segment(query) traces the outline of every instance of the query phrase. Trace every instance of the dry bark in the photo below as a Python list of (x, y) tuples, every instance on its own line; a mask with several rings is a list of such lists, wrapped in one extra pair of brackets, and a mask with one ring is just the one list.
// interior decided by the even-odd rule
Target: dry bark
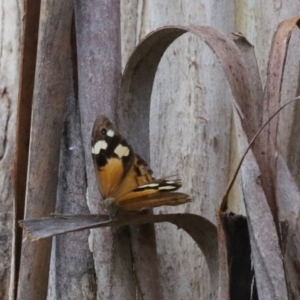
[(23, 12), (23, 8), (20, 1), (0, 1), (0, 97), (0, 258), (0, 298), (6, 300), (12, 296), (12, 292), (14, 288), (14, 253), (15, 247), (13, 243), (14, 237), (15, 222), (13, 205), (14, 195), (12, 175), (13, 173), (13, 159), (15, 144), (15, 130), (18, 92), (18, 85), (20, 66), (20, 49), (22, 28), (22, 24), (21, 20)]
[[(218, 269), (218, 258), (217, 236), (216, 227), (210, 222), (204, 218), (197, 215), (189, 214), (168, 214), (164, 215), (138, 214), (133, 215), (126, 215), (118, 217), (119, 218), (112, 221), (108, 215), (83, 215), (79, 216), (73, 215), (66, 215), (62, 218), (44, 218), (32, 220), (26, 220), (20, 221), (21, 226), (23, 227), (27, 235), (30, 240), (37, 240), (68, 232), (76, 231), (91, 228), (105, 227), (109, 226), (119, 228), (128, 225), (144, 224), (156, 222), (169, 222), (175, 225), (189, 234), (203, 251), (207, 261), (212, 281), (217, 283)], [(211, 293), (216, 295), (216, 289)]]
[[(78, 102), (75, 97), (77, 91), (76, 72), (76, 55), (73, 55), (73, 65), (71, 68), (71, 54), (67, 66), (69, 71), (69, 77), (68, 86), (69, 90), (67, 100), (63, 133), (60, 154), (59, 178), (57, 191), (56, 212), (68, 214), (84, 213), (88, 214), (89, 210), (86, 201), (86, 183), (85, 162), (80, 124), (80, 115)], [(65, 236), (58, 237), (53, 241), (50, 271), (51, 276), (48, 289), (48, 299), (96, 299), (96, 286), (94, 264), (88, 243), (88, 230)], [(72, 53), (76, 53), (76, 44), (74, 40)]]
[[(30, 146), (26, 192), (26, 204), (24, 218), (41, 217), (46, 215), (55, 210), (56, 191), (57, 187), (59, 154), (65, 104), (68, 93), (68, 68), (66, 68), (66, 62), (70, 53), (70, 37), (72, 10), (72, 2), (66, 0), (59, 3), (43, 1), (41, 5), (41, 15), (39, 29), (39, 37), (33, 98)], [(44, 299), (47, 294), (51, 241), (47, 240), (34, 245), (25, 240), (22, 244), (22, 249), (18, 288), (18, 299), (23, 299), (24, 295), (30, 299)]]
[(40, 1), (36, 1), (26, 0), (22, 8), (24, 16), (23, 33), (21, 47), (19, 54), (21, 56), (18, 103), (17, 111), (15, 148), (14, 153), (14, 191), (15, 195), (14, 202), (14, 245), (12, 267), (13, 274), (11, 278), (12, 289), (11, 296), (13, 299), (17, 289), (18, 277), (20, 265), (22, 238), (22, 232), (17, 225), (17, 221), (24, 218), (25, 197), (26, 189), (28, 161), (30, 128), (32, 104), (36, 63), (37, 48), (38, 32), (40, 12)]
[[(216, 204), (226, 185), (230, 155), (231, 101), (231, 93), (224, 74), (216, 56), (197, 36), (186, 34), (177, 39), (168, 47), (159, 64), (155, 77), (151, 97), (149, 137), (150, 145), (149, 154), (151, 167), (157, 177), (178, 174), (183, 180), (182, 191), (190, 195), (194, 201), (186, 206), (170, 208), (170, 207), (155, 209), (156, 213), (174, 213), (195, 212), (204, 216), (214, 223), (216, 222), (215, 214)], [(200, 25), (212, 26), (228, 34), (234, 30), (233, 2), (196, 1), (154, 1), (121, 1), (122, 8), (121, 13), (123, 28), (122, 37), (122, 62), (126, 61), (133, 51), (133, 47), (150, 33), (165, 25)], [(164, 299), (207, 299), (212, 298), (209, 272), (203, 255), (192, 239), (182, 231), (177, 231), (176, 228), (166, 223), (156, 224), (157, 249), (159, 256), (159, 268)], [(129, 134), (132, 140), (138, 132), (134, 129), (134, 137), (130, 130)], [(130, 4), (131, 13), (127, 12)], [(129, 39), (129, 29), (132, 33)]]
[[(92, 127), (95, 119), (100, 114), (104, 114), (114, 120), (115, 114), (115, 105), (117, 97), (117, 92), (121, 77), (120, 24), (119, 20), (120, 14), (119, 1), (106, 2), (99, 5), (98, 1), (74, 1), (78, 60), (78, 80), (79, 98), (81, 118), (81, 126), (85, 155), (88, 192), (87, 199), (91, 213), (98, 213), (100, 196), (92, 162), (90, 148)], [(114, 232), (109, 228), (102, 230), (92, 230), (89, 240), (93, 254), (97, 279), (97, 297), (101, 299), (131, 299), (136, 292), (134, 275), (130, 266), (132, 261), (128, 233), (124, 232)]]
[[(187, 206), (186, 211), (192, 210), (216, 223), (214, 212), (227, 180), (230, 158), (230, 141), (224, 137), (229, 136), (231, 116), (229, 101), (218, 101), (231, 98), (224, 76), (214, 77), (221, 69), (208, 73), (206, 69), (215, 69), (215, 59), (206, 64), (208, 50), (202, 45), (194, 50), (191, 46), (196, 39), (187, 35), (168, 48), (171, 41), (184, 32), (186, 27), (166, 28), (148, 37), (131, 57), (125, 73), (118, 105), (118, 123), (128, 136), (133, 145), (147, 160), (151, 157), (154, 168), (161, 175), (168, 175), (173, 172), (179, 173), (187, 183), (186, 190), (197, 201)], [(158, 261), (156, 254), (155, 236), (152, 225), (133, 227), (130, 232), (126, 229), (111, 231), (93, 231), (91, 238), (98, 280), (98, 298), (131, 299), (138, 294), (150, 299), (191, 297), (216, 298), (218, 272), (208, 262), (213, 288), (209, 287), (206, 270), (198, 249), (183, 231), (174, 233), (166, 225), (158, 226)], [(253, 151), (247, 158), (240, 174), (241, 187), (235, 196), (240, 202), (244, 196), (249, 220), (249, 232), (259, 297), (267, 295), (273, 299), (287, 299), (287, 290), (283, 274), (287, 275), (290, 296), (297, 298), (299, 291), (297, 277), (299, 273), (298, 215), (293, 213), (298, 204), (297, 176), (290, 160), (289, 167), (293, 170), (292, 175), (285, 161), (288, 150), (283, 149), (284, 154), (276, 165), (276, 138), (278, 123), (276, 119), (271, 128), (271, 136), (261, 136), (262, 143), (256, 144)], [(119, 29), (115, 28), (118, 17), (116, 2), (104, 5), (97, 11), (98, 5), (75, 0), (79, 61), (79, 96), (82, 114), (82, 131), (86, 156), (90, 211), (97, 212), (99, 195), (90, 161), (90, 131), (95, 116), (101, 112), (114, 117), (120, 68)], [(283, 69), (291, 30), (297, 22), (295, 18), (284, 23), (288, 25), (286, 32), (278, 30), (275, 37), (268, 72), (263, 69), (265, 54), (258, 57), (263, 82), (267, 79), (265, 98), (265, 107), (272, 107), (262, 115), (262, 91), (258, 68), (249, 47), (239, 46), (241, 54), (229, 39), (210, 28), (189, 28), (190, 32), (201, 37), (217, 53), (227, 77), (241, 117), (241, 126), (237, 125), (238, 140), (237, 145), (240, 153), (261, 124), (262, 117), (267, 118), (278, 106), (282, 84)], [(195, 4), (180, 5), (181, 0), (170, 8), (153, 2), (135, 1), (129, 5), (135, 8), (132, 19), (128, 16), (130, 28), (134, 31), (134, 36), (126, 34), (128, 45), (122, 48), (126, 56), (135, 43), (148, 32), (163, 24), (182, 19), (175, 17), (174, 13), (193, 9), (199, 19), (199, 10), (195, 10)], [(228, 231), (224, 231), (219, 225), (220, 282), (219, 297), (225, 299), (232, 295), (232, 277), (235, 273), (229, 268), (233, 247), (227, 244), (233, 240)], [(80, 275), (75, 274), (76, 288), (64, 291), (64, 283), (60, 281), (57, 295), (81, 295), (78, 287)], [(86, 269), (87, 256), (83, 266), (82, 288), (94, 272)], [(128, 225), (144, 223), (161, 216), (146, 215), (144, 221), (121, 223)], [(109, 30), (96, 20), (99, 12), (107, 22)], [(266, 161), (261, 154), (263, 147), (271, 149)], [(205, 84), (211, 77), (217, 82), (211, 89)], [(260, 176), (258, 166), (263, 173), (262, 188), (256, 179)], [(53, 192), (49, 194), (44, 193), (42, 200), (54, 199)], [(84, 296), (94, 298), (94, 294), (88, 287)], [(56, 146), (51, 158), (58, 165)], [(76, 233), (76, 246), (85, 237)], [(198, 80), (200, 69), (206, 74), (202, 82)], [(285, 271), (281, 259), (281, 250), (286, 260)], [(166, 88), (167, 79), (162, 80), (163, 76), (168, 77), (171, 88)], [(140, 19), (139, 27), (134, 27), (135, 18)], [(161, 293), (158, 271), (163, 279)], [(185, 54), (177, 61), (180, 48)], [(290, 201), (288, 191), (292, 191), (294, 202)], [(64, 248), (64, 242), (56, 244), (58, 248)], [(157, 66), (165, 52), (155, 78)], [(145, 280), (151, 269), (151, 280)], [(294, 149), (291, 136), (289, 149)], [(57, 115), (59, 124), (62, 128), (62, 119)], [(89, 256), (86, 246), (82, 251)], [(152, 116), (150, 110), (150, 96), (152, 103)], [(52, 210), (51, 205), (46, 208), (48, 213)], [(206, 8), (200, 13), (205, 17)], [(159, 15), (167, 16), (163, 21)], [(151, 236), (145, 240), (146, 232)], [(220, 209), (225, 212), (226, 205)], [(281, 132), (281, 141), (285, 132)], [(85, 209), (79, 205), (76, 209)], [(223, 24), (220, 20), (215, 25)], [(189, 49), (183, 50), (187, 44)], [(243, 10), (239, 3), (238, 9)], [(188, 93), (182, 93), (185, 88)], [(206, 175), (201, 177), (204, 170)]]

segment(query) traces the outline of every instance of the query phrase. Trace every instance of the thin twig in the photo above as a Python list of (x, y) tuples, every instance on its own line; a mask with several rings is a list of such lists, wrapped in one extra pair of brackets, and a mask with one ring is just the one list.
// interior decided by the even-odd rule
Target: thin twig
[(255, 141), (261, 132), (281, 110), (293, 102), (300, 100), (300, 96), (299, 96), (294, 99), (286, 103), (277, 110), (263, 125), (257, 132), (252, 139), (249, 144), (247, 148), (240, 159), (240, 160), (228, 184), (225, 192), (221, 199), (220, 204), (220, 211), (225, 211), (227, 208), (227, 201), (228, 195), (234, 183), (245, 157), (249, 151)]

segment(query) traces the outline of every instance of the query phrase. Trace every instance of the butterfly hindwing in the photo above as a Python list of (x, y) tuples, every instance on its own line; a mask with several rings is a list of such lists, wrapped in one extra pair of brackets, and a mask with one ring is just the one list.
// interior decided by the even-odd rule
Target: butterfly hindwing
[(113, 125), (107, 117), (103, 116), (99, 116), (96, 120), (94, 125), (92, 137), (92, 154), (101, 192), (103, 199), (108, 201), (111, 205), (123, 210), (130, 211), (134, 211), (164, 205), (178, 205), (190, 201), (188, 195), (180, 193), (173, 192), (182, 186), (180, 180), (169, 180), (165, 179), (155, 180), (152, 176), (152, 172), (145, 161), (139, 155), (135, 154), (132, 148), (122, 136), (115, 129)]
[(139, 211), (144, 209), (157, 207), (166, 205), (171, 206), (175, 206), (186, 203), (190, 201), (189, 197), (183, 193), (163, 192), (159, 192), (159, 194), (155, 193), (147, 194), (140, 197), (131, 198), (126, 201), (117, 201), (117, 205), (120, 209), (128, 211)]

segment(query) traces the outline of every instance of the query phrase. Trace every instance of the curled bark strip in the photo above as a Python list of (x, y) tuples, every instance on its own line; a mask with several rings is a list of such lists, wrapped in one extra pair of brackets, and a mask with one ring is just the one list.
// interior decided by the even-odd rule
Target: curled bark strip
[[(276, 293), (286, 297), (286, 286), (283, 281), (279, 284), (273, 280), (272, 276), (276, 276), (271, 271), (269, 265), (273, 265), (273, 268), (277, 268), (277, 273), (287, 271), (286, 275), (290, 283), (289, 288), (290, 295), (297, 298), (299, 294), (299, 287), (294, 279), (299, 273), (299, 257), (293, 253), (297, 253), (293, 249), (298, 246), (297, 238), (298, 228), (298, 217), (290, 211), (287, 222), (287, 218), (284, 212), (291, 209), (290, 204), (291, 199), (296, 202), (299, 197), (291, 197), (291, 191), (296, 190), (291, 181), (283, 180), (277, 180), (285, 174), (286, 179), (292, 177), (285, 163), (282, 159), (277, 165), (276, 144), (279, 120), (279, 116), (276, 116), (265, 131), (258, 138), (258, 140), (253, 150), (261, 171), (261, 184), (264, 190), (269, 207), (277, 228), (277, 237), (278, 243), (281, 242), (282, 249), (286, 259), (285, 264), (285, 269), (279, 270), (281, 267), (281, 262), (267, 262), (267, 259), (261, 255), (260, 250), (264, 249), (271, 252), (271, 245), (275, 237), (274, 233), (269, 233), (269, 239), (256, 238), (262, 231), (253, 226), (252, 234), (251, 238), (256, 275), (263, 279), (262, 281), (258, 280), (258, 290), (261, 295), (263, 294), (262, 289), (268, 288), (273, 294), (275, 298)], [(264, 110), (263, 115), (264, 121), (269, 120), (275, 116), (287, 103), (278, 110), (280, 104), (282, 84), (287, 53), (292, 32), (299, 23), (300, 15), (284, 21), (280, 23), (273, 38), (268, 67), (266, 87), (264, 93)], [(250, 223), (255, 224), (255, 218), (260, 222), (267, 222), (267, 212), (263, 215), (259, 209), (256, 216), (247, 210)], [(277, 255), (281, 258), (281, 252), (274, 248), (273, 258)], [(281, 190), (290, 190), (290, 197), (286, 197)], [(263, 259), (266, 267), (261, 267)], [(273, 228), (271, 222), (267, 228)], [(280, 177), (277, 173), (280, 166)], [(271, 278), (268, 283), (266, 278)], [(273, 246), (277, 246), (277, 241)], [(280, 237), (279, 232), (283, 235)]]
[(29, 239), (37, 240), (52, 236), (69, 232), (102, 227), (116, 227), (132, 225), (138, 225), (159, 222), (169, 222), (186, 231), (195, 241), (199, 246), (204, 254), (210, 271), (212, 286), (217, 287), (216, 283), (218, 274), (218, 254), (217, 231), (215, 226), (208, 220), (200, 216), (192, 214), (162, 214), (158, 215), (142, 214), (137, 214), (131, 215), (122, 216), (117, 219), (111, 220), (108, 215), (84, 215), (80, 216), (76, 215), (64, 216), (64, 218), (47, 218), (19, 221), (20, 226), (24, 229)]
[[(298, 24), (300, 20), (300, 15), (299, 15), (291, 19), (286, 20), (280, 23), (275, 34), (273, 38), (268, 67), (268, 75), (265, 89), (264, 100), (264, 120), (268, 120), (274, 112), (278, 110), (280, 103), (281, 92), (284, 69), (288, 47), (292, 32)], [(274, 130), (277, 130), (276, 122), (273, 122), (274, 124), (269, 126)], [(271, 138), (274, 133), (270, 133), (270, 140)]]
[[(251, 99), (248, 76), (249, 76), (240, 52), (233, 41), (218, 31), (210, 27), (200, 27), (192, 26), (188, 27), (180, 26), (169, 26), (158, 29), (150, 34), (139, 44), (130, 58), (124, 72), (119, 98), (117, 110), (118, 119), (118, 127), (127, 137), (136, 150), (140, 154), (149, 162), (149, 152), (150, 146), (149, 133), (150, 100), (155, 74), (161, 58), (168, 47), (173, 41), (185, 33), (191, 33), (197, 36), (207, 44), (219, 59), (231, 88), (235, 103), (244, 119), (245, 130), (251, 128), (249, 135), (253, 135), (255, 132), (248, 124), (257, 124), (257, 109), (254, 102)], [(133, 136), (129, 134), (132, 128), (140, 128)], [(190, 222), (189, 215), (185, 215), (186, 223)], [(226, 251), (223, 244), (221, 252)], [(225, 282), (229, 278), (226, 278), (221, 279)], [(221, 270), (222, 275), (227, 271)], [(144, 251), (137, 251), (137, 255)], [(214, 281), (216, 286), (218, 281)], [(222, 263), (221, 267), (225, 267)], [(218, 271), (216, 276), (218, 279)]]
[[(268, 120), (280, 106), (281, 93), (284, 70), (289, 43), (292, 32), (299, 22), (300, 16), (298, 16), (284, 21), (280, 23), (273, 37), (267, 72), (267, 80), (264, 95), (264, 120)], [(276, 117), (276, 120), (271, 123), (259, 141), (261, 148), (260, 154), (262, 155), (256, 156), (262, 173), (262, 181), (269, 205), (277, 227), (278, 225), (278, 213), (275, 192), (275, 187), (277, 174), (276, 165), (276, 142), (278, 129), (279, 117)]]
[[(287, 289), (285, 279), (283, 262), (277, 233), (270, 209), (267, 203), (265, 194), (260, 183), (260, 171), (257, 163), (252, 151), (250, 150), (241, 167), (242, 184), (245, 204), (248, 220), (249, 231), (257, 288), (258, 294), (260, 299), (287, 299)], [(238, 142), (239, 152), (242, 156), (245, 150), (248, 146), (246, 135), (242, 129), (240, 120), (235, 112), (235, 122), (239, 137)]]
[[(158, 29), (150, 34), (139, 44), (129, 60), (124, 72), (117, 110), (118, 116), (119, 128), (128, 138), (136, 150), (140, 154), (149, 162), (149, 128), (141, 125), (144, 124), (149, 124), (149, 116), (150, 100), (152, 88), (156, 70), (162, 56), (170, 44), (177, 38), (185, 33), (191, 33), (196, 35), (207, 44), (218, 57), (225, 73), (233, 94), (236, 103), (247, 124), (253, 122), (256, 118), (251, 109), (245, 109), (251, 106), (248, 74), (244, 62), (238, 49), (231, 39), (213, 28), (203, 26), (199, 27), (193, 26), (188, 27), (180, 26), (168, 26)], [(142, 130), (136, 131), (134, 135), (129, 135), (132, 128), (142, 128)]]
[(299, 275), (300, 255), (299, 251), (300, 247), (299, 231), (300, 225), (300, 192), (294, 177), (292, 175), (285, 161), (281, 155), (278, 155), (277, 164), (277, 182), (276, 193), (278, 201), (280, 231), (282, 238), (282, 250), (285, 266), (290, 298), (293, 299), (300, 299), (300, 286)]
[[(300, 96), (282, 105), (263, 125), (258, 131), (247, 146), (244, 145), (244, 149), (240, 151), (241, 158), (232, 176), (227, 185), (226, 190), (221, 200), (218, 215), (218, 221), (219, 253), (220, 276), (219, 285), (219, 299), (229, 299), (229, 291), (228, 278), (230, 271), (228, 267), (228, 253), (227, 253), (230, 242), (228, 237), (224, 230), (224, 223), (228, 217), (227, 210), (228, 195), (241, 168), (242, 164), (255, 141), (268, 124), (274, 119), (279, 112), (294, 101), (300, 100)], [(261, 204), (257, 203), (257, 199), (255, 197), (254, 205), (251, 197), (247, 198), (245, 191), (245, 201), (249, 223), (254, 222), (255, 225), (258, 222), (263, 224), (263, 228), (269, 228), (269, 238), (267, 248), (274, 247), (275, 252), (280, 258), (280, 251), (276, 248), (279, 244), (278, 237), (275, 231), (274, 222), (269, 219), (271, 212), (268, 207), (266, 198), (262, 196), (260, 198)], [(261, 228), (254, 230), (249, 230), (250, 236), (253, 247), (253, 256), (259, 256), (254, 258), (257, 264), (256, 268), (257, 270), (257, 277), (262, 275), (261, 258), (258, 252), (258, 248), (263, 248), (263, 243), (267, 241), (254, 237), (257, 233), (260, 237)], [(252, 209), (249, 210), (249, 205), (255, 207), (259, 205), (264, 208), (257, 213)], [(240, 125), (237, 130), (241, 138), (244, 134)], [(281, 269), (281, 262), (278, 263), (277, 269)], [(251, 168), (248, 173), (254, 173)], [(257, 221), (258, 215), (262, 221)], [(260, 187), (256, 193), (260, 194)], [(259, 279), (261, 283), (265, 280)], [(264, 270), (265, 274), (265, 276), (268, 272)], [(259, 287), (263, 287), (263, 283), (259, 286)], [(286, 172), (286, 176), (290, 175)], [(283, 196), (282, 192), (279, 196)], [(259, 247), (255, 245), (259, 243)], [(257, 225), (252, 227), (257, 228)], [(290, 272), (294, 271), (292, 268)]]
[[(278, 116), (276, 122), (272, 122), (267, 130), (258, 137), (258, 141), (254, 146), (253, 150), (261, 171), (261, 183), (265, 193), (266, 197), (259, 191), (252, 190), (245, 198), (246, 206), (250, 229), (250, 234), (254, 264), (257, 280), (258, 293), (265, 296), (265, 291), (275, 299), (282, 299), (279, 297), (287, 297), (287, 289), (284, 276), (276, 279), (276, 273), (284, 274), (284, 272), (279, 245), (278, 230), (279, 225), (278, 220), (277, 206), (275, 195), (276, 173), (276, 144), (275, 142), (277, 134)], [(264, 97), (264, 120), (271, 120), (285, 105), (278, 110), (280, 100), (283, 75), (285, 62), (289, 41), (292, 31), (299, 22), (300, 16), (282, 22), (278, 27), (273, 39), (267, 74), (268, 74)], [(221, 211), (225, 212), (229, 188), (226, 193), (221, 205)], [(251, 203), (251, 197), (252, 193), (257, 193), (257, 197), (261, 202), (255, 204)], [(269, 228), (268, 238), (262, 237), (261, 233), (265, 228)], [(291, 276), (295, 276), (295, 262), (290, 271)], [(246, 174), (250, 177), (255, 168), (251, 167)], [(253, 205), (260, 208), (256, 213), (252, 211)], [(278, 229), (274, 226), (273, 220), (268, 217), (272, 214)], [(256, 102), (260, 100), (258, 93), (256, 97), (252, 97)], [(243, 157), (240, 162), (238, 169), (239, 169), (246, 153), (243, 153)], [(251, 187), (247, 186), (243, 188), (245, 193)], [(249, 139), (248, 131), (240, 129), (241, 132), (244, 131)], [(265, 205), (266, 200), (269, 205), (270, 211)], [(298, 257), (294, 257), (294, 261), (298, 261)], [(220, 285), (226, 287), (221, 281)], [(252, 181), (256, 177), (252, 175)], [(240, 121), (244, 123), (244, 118)], [(282, 203), (277, 203), (282, 207)], [(293, 223), (293, 227), (298, 226)], [(294, 291), (298, 288), (293, 287)], [(256, 126), (249, 124), (254, 128)], [(251, 81), (253, 81), (253, 74)], [(252, 140), (256, 139), (258, 135)]]
[(229, 181), (224, 194), (223, 195), (220, 200), (220, 210), (221, 212), (225, 212), (227, 210), (228, 196), (231, 189), (232, 188), (239, 171), (246, 156), (250, 150), (256, 140), (259, 139), (260, 135), (262, 132), (277, 115), (282, 110), (286, 107), (293, 102), (300, 100), (300, 96), (286, 103), (277, 110), (262, 126), (257, 132), (248, 144), (241, 156), (237, 165)]
[[(275, 173), (275, 160), (271, 160), (267, 161), (263, 152), (272, 155), (267, 149), (268, 143), (274, 141), (274, 135), (271, 139), (264, 130), (264, 134), (260, 134), (261, 130), (266, 126), (266, 122), (253, 138), (249, 144), (247, 151), (243, 153), (238, 167), (234, 175), (236, 176), (248, 151), (252, 145), (255, 139), (259, 139), (252, 148), (262, 173), (262, 186), (267, 197), (266, 198), (258, 186), (250, 187), (250, 183), (244, 186), (245, 202), (249, 225), (249, 229), (253, 260), (256, 275), (257, 289), (260, 297), (265, 297), (266, 292), (274, 299), (284, 299), (287, 295), (287, 289), (284, 276), (276, 278), (276, 273), (284, 274), (284, 270), (279, 245), (279, 240), (276, 228), (270, 215), (272, 214), (276, 221), (277, 210), (275, 200), (270, 183), (271, 176)], [(273, 40), (273, 44), (269, 63), (268, 78), (265, 93), (265, 100), (279, 101), (286, 50), (286, 36), (291, 36), (291, 28), (293, 28), (298, 20), (298, 17), (281, 24)], [(257, 123), (248, 123), (247, 127), (248, 131), (245, 130), (245, 125), (239, 129), (240, 133), (239, 135), (246, 134), (248, 141), (254, 135), (249, 133), (256, 131), (261, 125), (262, 117), (261, 108), (263, 96), (256, 63), (248, 45), (240, 39), (238, 43), (239, 48), (249, 67), (250, 84), (252, 98), (256, 104), (256, 113), (258, 117)], [(221, 299), (229, 296), (229, 288), (226, 275), (229, 276), (230, 271), (223, 267), (223, 272), (220, 267), (220, 283)], [(221, 220), (225, 218), (228, 198), (227, 197), (235, 179), (231, 179), (229, 183), (227, 190), (221, 201), (219, 216)], [(250, 180), (255, 181), (255, 168), (249, 168), (245, 174), (243, 171), (247, 166), (242, 166), (242, 171), (243, 182), (247, 182), (244, 176), (253, 176)], [(289, 104), (286, 104), (277, 111), (278, 104), (265, 118), (269, 122), (284, 107)], [(227, 251), (228, 241), (224, 238), (220, 238), (220, 243), (219, 248)], [(226, 236), (220, 223), (219, 225), (219, 237)], [(268, 234), (260, 235), (268, 227)], [(220, 256), (220, 265), (226, 265), (221, 260), (223, 256)], [(277, 128), (277, 123), (273, 121), (273, 127)], [(256, 193), (256, 199), (252, 199), (252, 195)], [(258, 211), (252, 208), (261, 207)], [(240, 122), (244, 123), (245, 119), (242, 118)], [(275, 148), (273, 147), (273, 156), (275, 153)], [(253, 162), (251, 163), (255, 164), (255, 160), (252, 156)], [(268, 202), (271, 210), (266, 205)], [(249, 156), (245, 159), (249, 161)]]
[[(252, 102), (251, 106), (247, 107), (247, 109), (253, 109), (252, 116), (253, 114), (253, 119), (251, 123), (251, 129), (249, 131), (257, 132), (262, 125), (263, 117), (262, 113), (263, 107), (263, 102), (261, 101), (263, 98), (263, 89), (257, 62), (253, 45), (250, 44), (246, 39), (246, 38), (241, 35), (233, 34), (239, 37), (234, 40), (235, 43), (239, 49), (244, 60), (247, 65), (247, 69), (249, 78), (250, 78), (249, 83), (250, 90)], [(248, 136), (248, 140), (253, 136)]]

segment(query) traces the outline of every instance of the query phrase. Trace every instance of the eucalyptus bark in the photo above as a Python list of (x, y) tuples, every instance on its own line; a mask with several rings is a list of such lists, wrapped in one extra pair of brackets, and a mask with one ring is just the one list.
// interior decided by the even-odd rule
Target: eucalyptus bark
[(0, 3), (0, 95), (0, 258), (0, 299), (8, 300), (14, 288), (14, 264), (15, 266), (14, 254), (15, 248), (13, 244), (15, 223), (13, 204), (14, 196), (12, 175), (13, 171), (13, 159), (15, 143), (15, 132), (18, 92), (20, 64), (20, 52), (22, 28), (22, 24), (21, 20), (23, 12), (22, 1), (5, 1), (1, 0)]
[[(48, 64), (54, 68), (52, 75), (56, 78), (60, 58), (66, 58), (62, 64), (65, 68), (64, 79), (59, 82), (68, 104), (66, 120), (63, 116), (62, 100), (58, 105), (57, 125), (52, 147), (45, 155), (50, 159), (48, 171), (53, 175), (49, 188), (43, 186), (33, 144), (43, 147), (38, 124), (48, 125), (50, 121), (46, 117), (39, 120), (34, 115), (33, 130), (36, 135), (32, 140), (28, 187), (32, 187), (32, 182), (40, 179), (40, 185), (28, 190), (28, 200), (53, 199), (41, 209), (29, 202), (27, 217), (47, 216), (54, 209), (54, 199), (58, 197), (57, 210), (64, 213), (87, 213), (86, 197), (90, 212), (99, 213), (99, 193), (90, 156), (91, 125), (98, 114), (106, 114), (123, 126), (122, 113), (116, 118), (117, 90), (120, 84), (121, 72), (134, 48), (148, 33), (164, 25), (208, 25), (218, 29), (228, 35), (239, 30), (254, 47), (259, 69), (250, 71), (257, 81), (252, 81), (251, 97), (261, 99), (268, 74), (267, 64), (273, 35), (279, 22), (300, 12), (300, 3), (296, 1), (258, 1), (254, 3), (247, 1), (173, 1), (145, 0), (106, 1), (100, 5), (97, 1), (74, 0), (77, 36), (79, 88), (78, 92), (81, 114), (81, 130), (74, 82), (76, 70), (72, 75), (70, 57), (60, 55)], [(191, 195), (194, 202), (184, 207), (155, 209), (156, 213), (192, 212), (205, 217), (216, 225), (215, 211), (237, 160), (246, 142), (236, 136), (246, 133), (233, 123), (231, 102), (233, 98), (221, 66), (212, 51), (195, 36), (185, 35), (174, 42), (167, 50), (158, 67), (151, 96), (150, 116), (140, 115), (140, 128), (124, 126), (126, 134), (143, 156), (150, 161), (156, 177), (178, 174), (184, 183), (182, 191)], [(298, 117), (299, 105), (295, 103), (280, 114), (278, 126), (278, 135), (272, 138), (278, 155), (278, 162), (274, 169), (272, 193), (276, 196), (276, 208), (272, 218), (259, 182), (260, 175), (255, 157), (250, 153), (229, 198), (228, 207), (230, 211), (242, 215), (248, 214), (252, 251), (256, 258), (261, 252), (266, 265), (254, 258), (257, 278), (271, 278), (269, 282), (273, 289), (268, 296), (286, 298), (286, 292), (283, 286), (285, 272), (290, 298), (299, 298), (299, 216), (300, 199), (299, 192), (299, 140), (297, 136), (300, 122)], [(130, 231), (123, 229), (114, 232), (109, 229), (92, 229), (89, 240), (87, 231), (56, 238), (53, 248), (49, 299), (71, 298), (100, 299), (132, 299), (149, 290), (149, 283), (133, 274), (148, 274), (143, 264), (150, 264), (139, 254), (146, 232), (135, 228)], [(13, 222), (13, 193), (11, 175), (13, 160), (18, 87), (20, 31), (23, 16), (21, 4), (10, 1), (0, 1), (0, 45), (0, 222), (0, 253), (4, 258), (0, 263), (0, 298), (8, 299), (9, 287), (12, 295), (14, 281), (10, 280), (11, 246)], [(155, 225), (158, 262), (151, 271), (160, 279), (163, 299), (214, 299), (210, 285), (215, 285), (217, 281), (210, 281), (209, 271), (203, 255), (193, 239), (182, 230), (178, 230), (166, 223)], [(299, 94), (299, 34), (295, 31), (292, 36), (285, 65), (282, 87), (277, 83), (282, 104)], [(44, 296), (47, 286), (47, 260), (40, 261), (46, 267), (38, 278), (35, 274), (29, 283), (26, 278), (34, 261), (30, 248), (37, 248), (25, 241), (19, 293), (20, 300), (42, 278)], [(39, 68), (43, 59), (38, 57), (35, 99), (51, 97), (51, 88), (42, 80), (45, 75)], [(257, 118), (249, 128), (248, 137), (255, 131), (261, 121), (262, 99), (252, 111)], [(270, 276), (273, 265), (280, 265), (279, 256), (284, 256), (285, 269), (276, 276)], [(41, 29), (45, 28), (45, 3), (51, 4), (55, 2), (43, 0)], [(152, 256), (155, 243), (153, 232), (146, 248)], [(261, 218), (272, 228), (272, 234), (259, 235), (265, 229)], [(19, 183), (26, 177), (27, 166), (18, 172)], [(260, 248), (263, 241), (272, 241), (273, 248)], [(272, 236), (275, 231), (274, 219), (280, 232), (278, 237)], [(50, 243), (46, 241), (43, 248), (50, 254)], [(264, 281), (257, 287), (261, 294), (265, 289)], [(120, 38), (119, 5), (121, 5), (121, 43)], [(258, 206), (267, 216), (259, 218)], [(58, 160), (60, 150), (60, 176), (58, 180)], [(56, 2), (47, 17), (59, 7)], [(57, 29), (56, 22), (60, 18), (54, 17), (52, 25)], [(145, 142), (149, 135), (147, 119), (150, 123), (150, 139)], [(53, 44), (60, 39), (59, 35), (52, 38)], [(51, 56), (52, 51), (44, 51), (45, 57)], [(261, 195), (258, 202), (251, 197)], [(29, 260), (23, 259), (27, 249)], [(252, 59), (244, 53), (246, 62)], [(275, 290), (280, 290), (280, 294), (271, 294)], [(65, 27), (70, 28), (70, 17)], [(64, 130), (60, 148), (62, 126)], [(146, 292), (145, 299), (152, 296)], [(140, 108), (145, 99), (140, 99)], [(141, 113), (148, 114), (147, 108)], [(40, 39), (50, 38), (42, 35)], [(246, 196), (246, 208), (243, 200)], [(94, 267), (97, 277), (95, 282)], [(223, 299), (229, 296), (225, 293)]]

